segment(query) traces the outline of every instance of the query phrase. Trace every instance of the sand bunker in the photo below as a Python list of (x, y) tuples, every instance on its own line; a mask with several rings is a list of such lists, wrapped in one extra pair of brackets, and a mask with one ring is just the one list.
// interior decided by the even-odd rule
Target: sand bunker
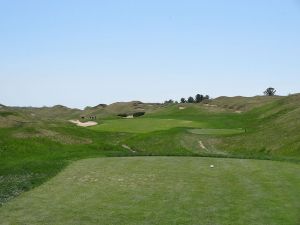
[(181, 110), (185, 109), (185, 107), (179, 107), (180, 111)]
[(123, 118), (127, 119), (133, 119), (135, 117), (133, 115), (129, 115)]
[(93, 121), (81, 122), (78, 120), (69, 120), (69, 122), (76, 124), (78, 126), (85, 127), (94, 126), (98, 124), (97, 122)]

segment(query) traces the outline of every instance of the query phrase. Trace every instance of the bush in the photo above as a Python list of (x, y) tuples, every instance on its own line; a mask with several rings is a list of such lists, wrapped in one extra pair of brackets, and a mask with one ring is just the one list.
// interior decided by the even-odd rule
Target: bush
[(124, 117), (126, 117), (129, 116), (125, 113), (121, 113), (116, 116)]
[(146, 113), (144, 112), (135, 112), (134, 114), (133, 112), (133, 117), (139, 117), (144, 115)]

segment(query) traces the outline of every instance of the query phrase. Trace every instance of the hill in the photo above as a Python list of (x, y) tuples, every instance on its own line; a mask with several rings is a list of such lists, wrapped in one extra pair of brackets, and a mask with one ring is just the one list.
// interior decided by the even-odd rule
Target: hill
[(245, 114), (244, 118), (248, 120), (247, 125), (248, 132), (241, 136), (229, 137), (222, 139), (220, 146), (221, 147), (233, 152), (245, 153), (254, 155), (262, 153), (270, 155), (275, 155), (295, 157), (299, 157), (300, 153), (300, 133), (298, 132), (300, 128), (300, 94), (285, 97), (257, 108)]
[(213, 99), (212, 104), (213, 104), (222, 108), (225, 108), (231, 110), (243, 112), (248, 111), (257, 107), (259, 107), (283, 98), (285, 97), (281, 96), (265, 96), (245, 97), (240, 96), (232, 97), (227, 97), (223, 96), (215, 99)]

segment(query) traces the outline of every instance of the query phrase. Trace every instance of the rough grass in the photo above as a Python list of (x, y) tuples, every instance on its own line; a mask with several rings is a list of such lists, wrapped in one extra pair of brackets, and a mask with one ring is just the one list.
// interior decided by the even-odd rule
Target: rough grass
[[(116, 155), (129, 155), (132, 153), (116, 144), (121, 140), (127, 136), (123, 134), (105, 133), (100, 134), (86, 129), (79, 129), (76, 127), (72, 127), (65, 124), (65, 126), (52, 127), (47, 131), (46, 135), (39, 134), (40, 128), (24, 127), (20, 127), (0, 129), (0, 206), (21, 193), (39, 185), (55, 175), (71, 161), (91, 157), (98, 157)], [(23, 135), (20, 137), (16, 137), (16, 134)], [(87, 143), (85, 140), (89, 140)]]
[(176, 127), (200, 127), (204, 124), (197, 122), (188, 120), (168, 119), (145, 118), (136, 118), (132, 119), (127, 119), (109, 120), (105, 120), (102, 124), (89, 128), (91, 129), (99, 131), (118, 132), (141, 133), (146, 133), (155, 131), (160, 130), (165, 130), (170, 129)]
[[(294, 225), (300, 222), (299, 212), (300, 208), (300, 177), (299, 173), (300, 165), (288, 163), (257, 160), (224, 159), (208, 158), (181, 157), (128, 157), (124, 158), (108, 158), (83, 160), (74, 163), (57, 176), (38, 188), (24, 194), (0, 208), (0, 225), (15, 224), (54, 224), (58, 225), (91, 224), (128, 224), (132, 225), (153, 224), (195, 224), (242, 225), (246, 224), (257, 225), (267, 224), (278, 225)], [(209, 168), (212, 163), (215, 168)]]
[(248, 154), (254, 156), (261, 154), (272, 156), (289, 158), (292, 159), (300, 159), (300, 135), (299, 131), (300, 127), (300, 95), (294, 95), (283, 98), (278, 101), (263, 106), (249, 112), (244, 115), (245, 127), (247, 132), (243, 135), (239, 135), (230, 137), (220, 137), (219, 141), (218, 148), (226, 149), (229, 152), (247, 155)]

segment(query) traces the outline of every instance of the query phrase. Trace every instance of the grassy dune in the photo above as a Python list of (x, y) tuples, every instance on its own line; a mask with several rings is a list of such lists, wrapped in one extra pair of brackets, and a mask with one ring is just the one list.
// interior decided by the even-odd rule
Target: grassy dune
[[(208, 158), (182, 157), (127, 157), (119, 158), (88, 159), (74, 163), (56, 177), (38, 188), (24, 194), (0, 208), (0, 225), (17, 224), (57, 224), (69, 225), (80, 224), (132, 224), (203, 224), (242, 225), (246, 224), (257, 225), (267, 224), (278, 225), (294, 225), (300, 222), (299, 212), (300, 208), (300, 177), (299, 173), (300, 165), (288, 163), (257, 160), (224, 159)], [(210, 168), (210, 164), (214, 164), (215, 168)]]
[(300, 154), (300, 94), (296, 95), (292, 95), (254, 109), (244, 114), (243, 117), (245, 122), (244, 127), (248, 129), (244, 135), (240, 135), (229, 137), (219, 139), (218, 148), (225, 149), (229, 152), (247, 155), (247, 154), (253, 157), (263, 154), (271, 157), (274, 156), (278, 158), (287, 158), (295, 160), (300, 160)]

